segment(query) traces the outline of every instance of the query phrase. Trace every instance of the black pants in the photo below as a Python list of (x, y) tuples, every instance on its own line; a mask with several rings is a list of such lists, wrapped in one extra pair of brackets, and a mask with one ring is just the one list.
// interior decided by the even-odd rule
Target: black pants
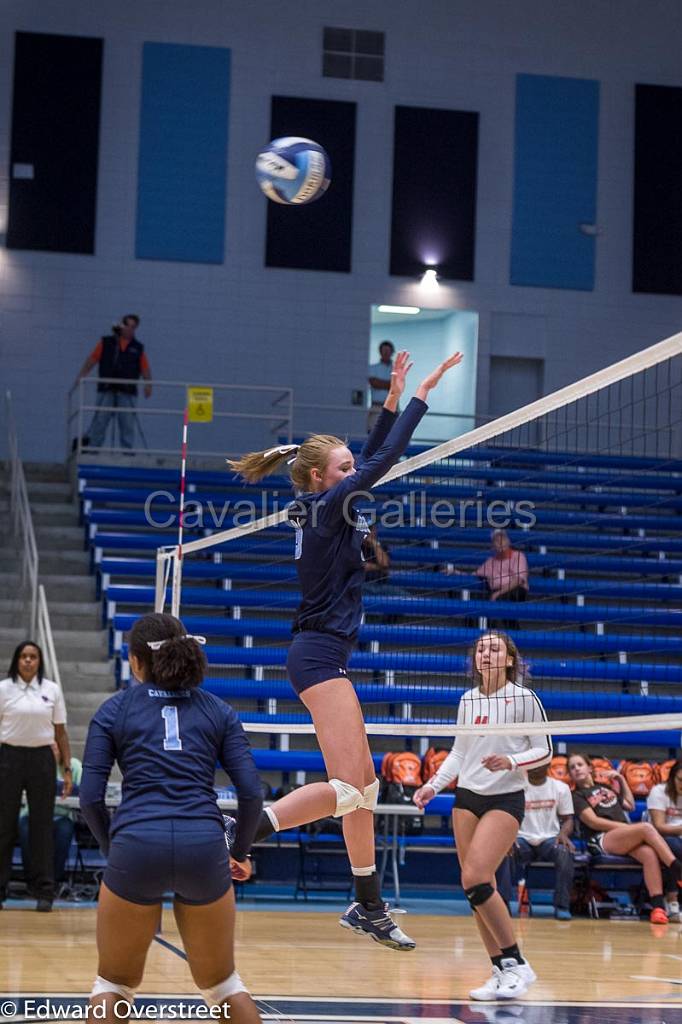
[(3, 744), (0, 748), (0, 900), (4, 900), (11, 871), (12, 855), (16, 837), (22, 791), (26, 790), (28, 805), (28, 836), (29, 868), (27, 881), (31, 893), (35, 898), (52, 900), (54, 895), (53, 817), (56, 788), (56, 766), (51, 747), (22, 747)]

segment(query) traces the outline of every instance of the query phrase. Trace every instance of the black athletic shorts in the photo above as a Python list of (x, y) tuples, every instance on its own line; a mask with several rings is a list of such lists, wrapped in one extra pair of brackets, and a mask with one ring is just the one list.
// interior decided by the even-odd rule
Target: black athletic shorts
[(525, 815), (525, 790), (519, 790), (514, 792), (489, 795), (482, 795), (461, 787), (457, 787), (455, 793), (455, 809), (466, 810), (481, 818), (488, 812), (494, 810), (504, 811), (514, 817), (521, 824)]
[(287, 670), (290, 682), (297, 694), (314, 685), (331, 679), (347, 677), (347, 664), (355, 645), (354, 640), (337, 636), (333, 634), (310, 630), (304, 630), (295, 634), (290, 645), (287, 657)]

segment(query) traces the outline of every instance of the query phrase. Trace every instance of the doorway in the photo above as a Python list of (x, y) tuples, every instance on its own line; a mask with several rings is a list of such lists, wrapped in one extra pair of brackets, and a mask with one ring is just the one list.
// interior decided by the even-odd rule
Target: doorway
[[(396, 351), (403, 349), (408, 350), (414, 363), (406, 393), (409, 399), (417, 385), (437, 364), (455, 351), (462, 351), (464, 358), (460, 366), (446, 376), (438, 387), (431, 394), (428, 412), (415, 431), (414, 440), (437, 443), (455, 437), (472, 429), (475, 425), (478, 330), (478, 314), (474, 311), (413, 307), (377, 305), (371, 306), (371, 323), (368, 361), (371, 366), (379, 361), (379, 347), (382, 341), (390, 341)], [(366, 402), (369, 408), (371, 398), (369, 389)]]

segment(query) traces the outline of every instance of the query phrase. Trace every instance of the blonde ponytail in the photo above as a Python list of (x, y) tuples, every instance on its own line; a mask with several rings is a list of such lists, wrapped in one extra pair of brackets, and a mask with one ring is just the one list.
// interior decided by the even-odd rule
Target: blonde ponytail
[(320, 473), (324, 472), (328, 462), (330, 453), (334, 448), (345, 447), (345, 442), (334, 435), (312, 435), (301, 445), (286, 445), (259, 452), (249, 453), (236, 460), (227, 460), (228, 465), (246, 481), (250, 483), (257, 483), (265, 477), (276, 472), (284, 463), (288, 464), (293, 483), (299, 491), (311, 491), (311, 470), (316, 467)]
[(238, 473), (246, 482), (256, 483), (265, 477), (275, 473), (282, 462), (292, 458), (294, 453), (300, 447), (297, 445), (287, 445), (269, 449), (265, 451), (248, 453), (236, 460), (226, 460), (231, 469)]

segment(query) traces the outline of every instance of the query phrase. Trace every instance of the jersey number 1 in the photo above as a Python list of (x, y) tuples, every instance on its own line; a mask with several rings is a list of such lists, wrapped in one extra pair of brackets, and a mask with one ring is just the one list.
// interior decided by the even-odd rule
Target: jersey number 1
[(163, 706), (161, 710), (161, 714), (164, 720), (165, 730), (165, 735), (163, 743), (164, 750), (169, 751), (177, 751), (182, 750), (182, 742), (179, 735), (178, 711), (176, 706)]

